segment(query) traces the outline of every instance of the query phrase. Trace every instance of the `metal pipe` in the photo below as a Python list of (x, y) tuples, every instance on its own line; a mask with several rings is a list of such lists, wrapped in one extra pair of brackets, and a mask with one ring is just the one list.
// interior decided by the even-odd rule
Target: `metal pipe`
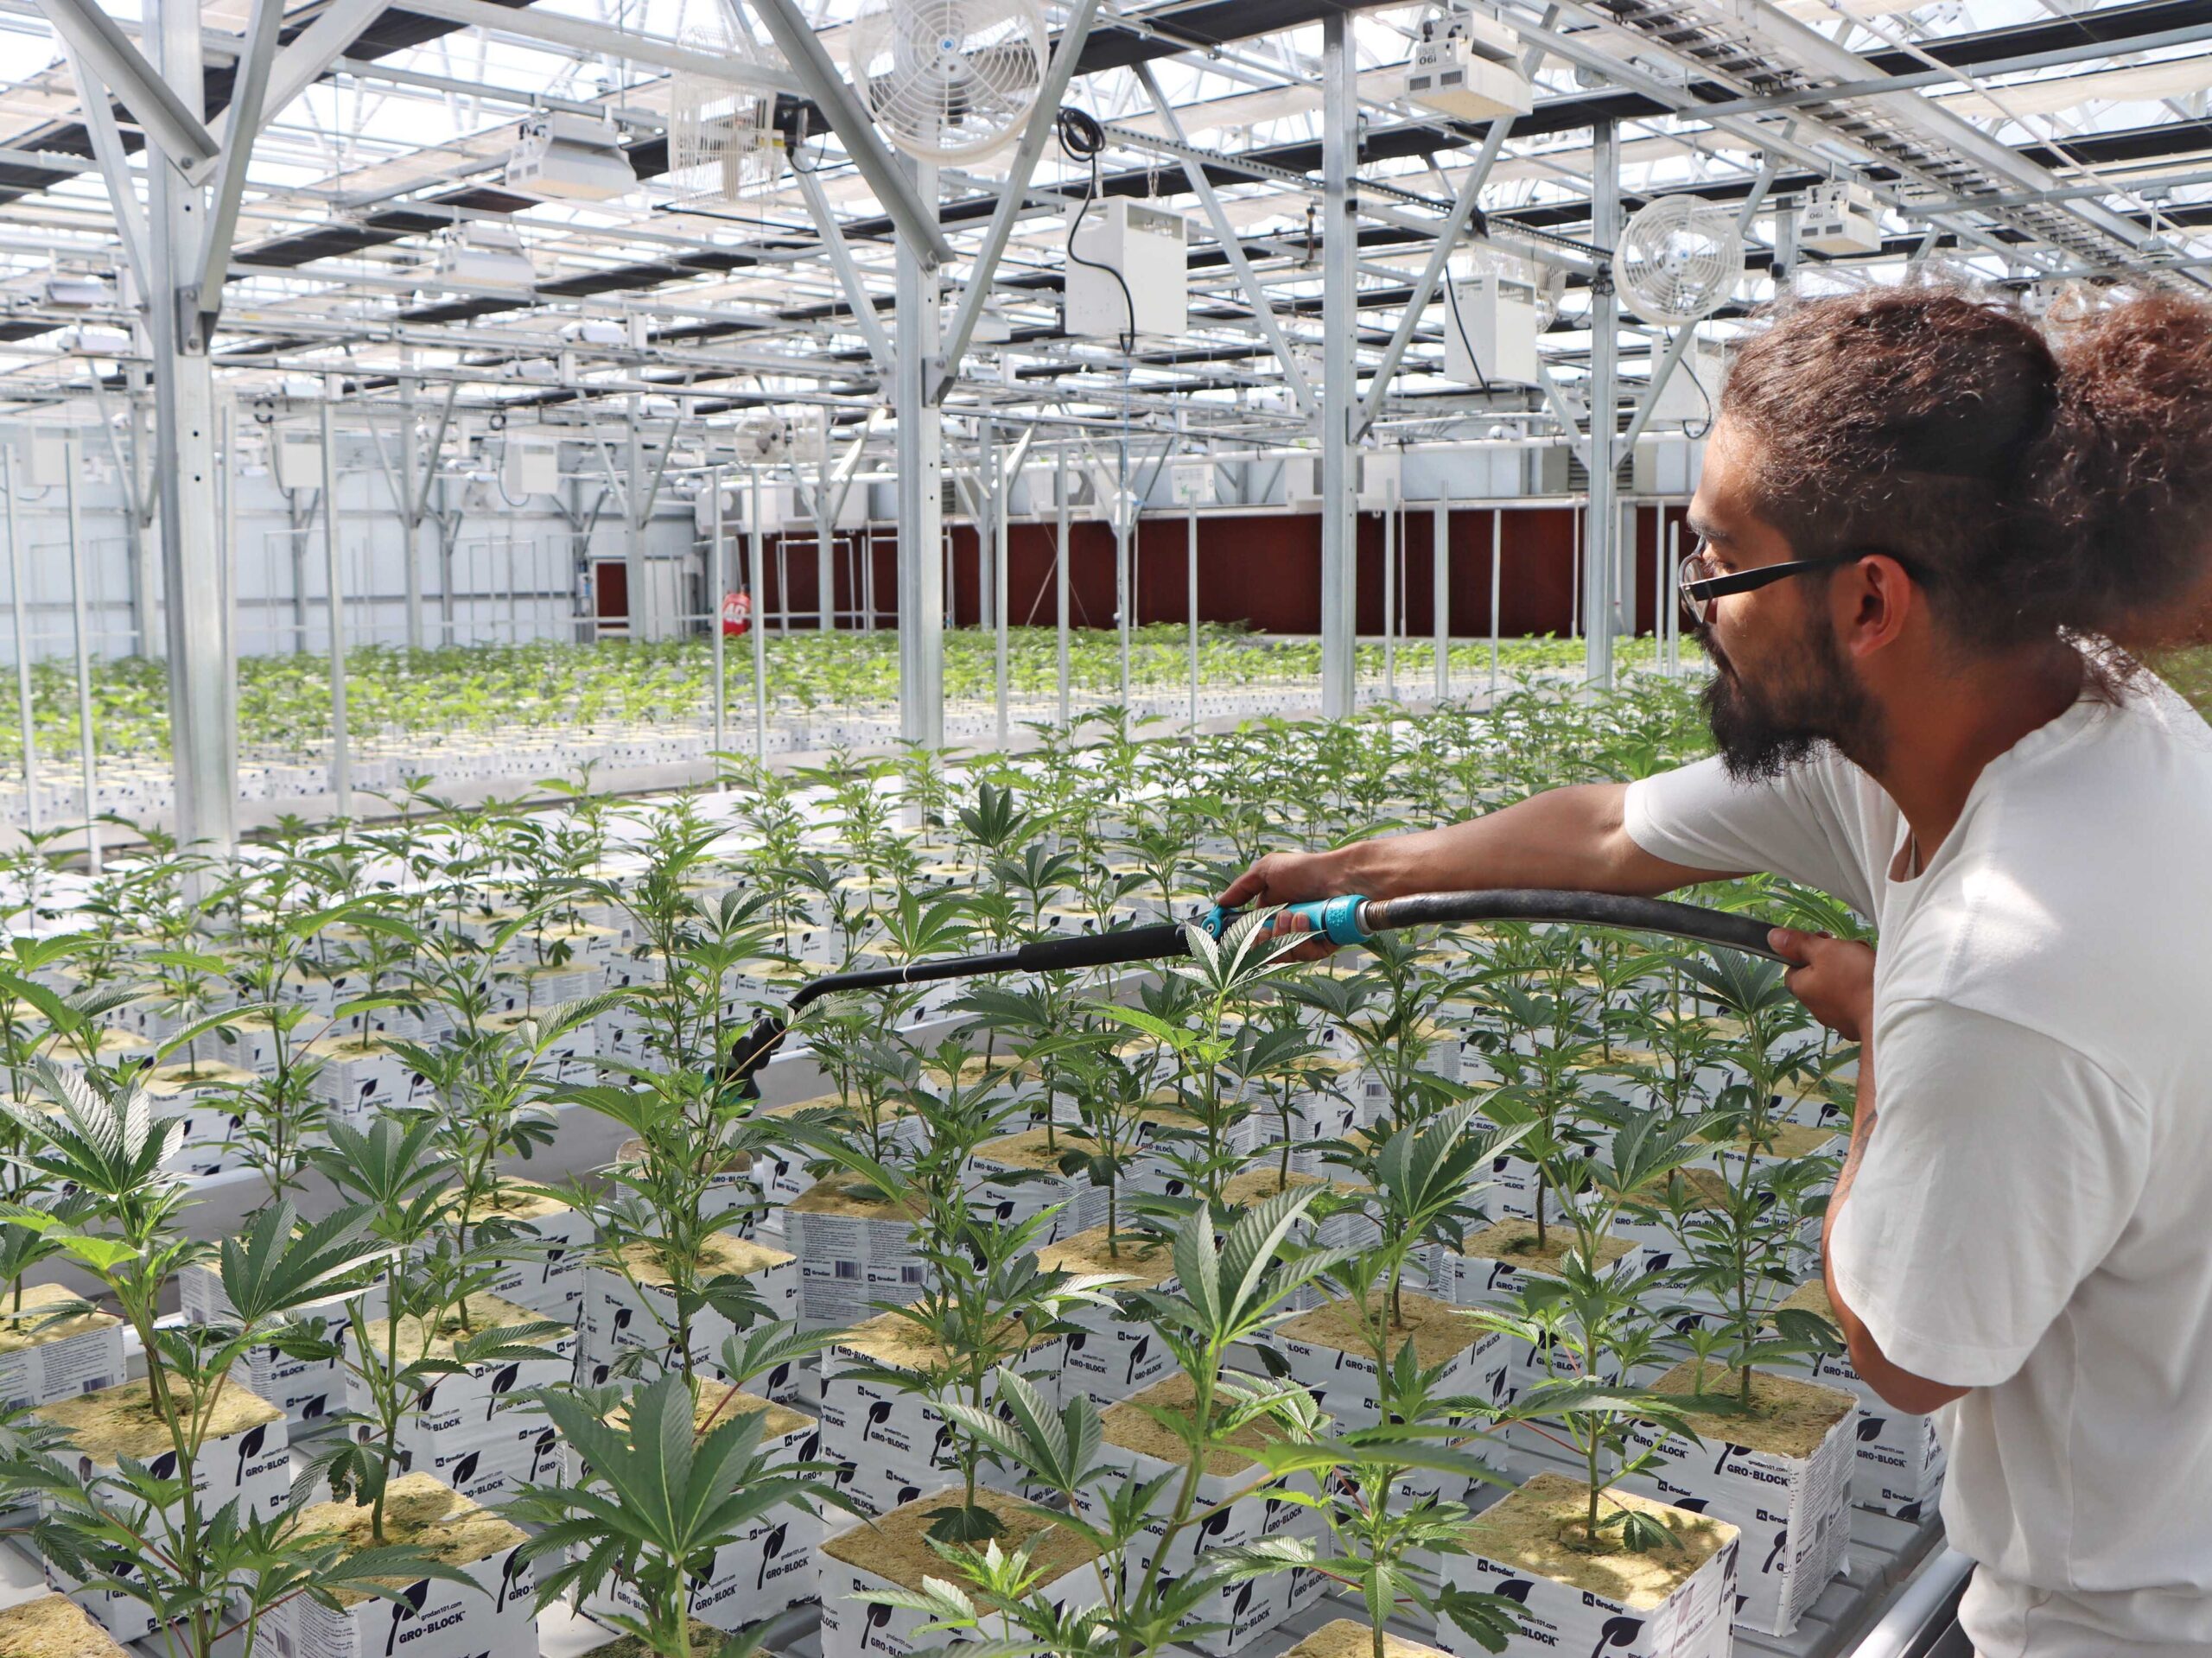
[(761, 490), (758, 468), (750, 471), (750, 510), (748, 515), (748, 572), (754, 595), (752, 633), (753, 672), (754, 748), (757, 763), (765, 767), (766, 754), (765, 620), (760, 598), (765, 589), (761, 515)]
[(88, 869), (96, 875), (101, 869), (101, 847), (97, 816), (98, 781), (89, 648), (89, 626), (85, 602), (81, 531), (78, 485), (78, 448), (73, 430), (64, 439), (65, 491), (73, 618), (73, 632), (78, 696), (82, 799)]
[(328, 774), (334, 813), (340, 819), (352, 816), (351, 759), (348, 742), (342, 567), (338, 529), (337, 476), (331, 403), (327, 397), (321, 408), (323, 537), (327, 573), (332, 741)]
[(34, 835), (41, 829), (37, 776), (38, 765), (32, 677), (25, 602), (24, 569), (13, 474), (14, 448), (0, 444), (0, 492), (4, 492), (10, 580), (10, 594), (27, 825)]
[(1001, 464), (995, 447), (993, 452), (997, 489), (994, 514), (994, 550), (992, 576), (992, 598), (995, 622), (995, 673), (996, 742), (1002, 747), (1007, 740), (1010, 661), (1008, 556), (1010, 508), (1013, 467)]
[(712, 678), (713, 752), (717, 757), (717, 789), (724, 787), (719, 757), (727, 751), (726, 651), (722, 612), (727, 587), (722, 511), (722, 487), (720, 470), (710, 470), (707, 477), (709, 492), (709, 588), (710, 598), (710, 650)]
[(1071, 604), (1069, 479), (1066, 450), (1064, 446), (1057, 453), (1057, 543), (1055, 563), (1058, 717), (1064, 730), (1071, 722), (1071, 669), (1070, 619)]
[(1382, 602), (1383, 636), (1383, 658), (1386, 701), (1395, 703), (1396, 700), (1395, 661), (1397, 584), (1396, 575), (1398, 514), (1395, 503), (1387, 503), (1380, 515), (1382, 537)]
[(1500, 623), (1502, 551), (1502, 509), (1493, 507), (1492, 511), (1492, 528), (1490, 579), (1490, 699), (1495, 702), (1498, 689), (1500, 658)]
[(1451, 693), (1450, 633), (1450, 508), (1448, 494), (1434, 505), (1432, 527), (1433, 591), (1433, 624), (1434, 661), (1434, 695), (1438, 701), (1449, 701)]
[(1194, 505), (1186, 516), (1186, 598), (1189, 669), (1189, 725), (1194, 732), (1198, 721), (1200, 684), (1199, 590), (1198, 515)]
[(1351, 422), (1357, 405), (1356, 372), (1357, 199), (1354, 179), (1358, 73), (1345, 14), (1332, 10), (1324, 19), (1323, 379), (1321, 441), (1321, 713), (1327, 719), (1348, 718), (1355, 708), (1357, 666), (1357, 454), (1351, 448)]

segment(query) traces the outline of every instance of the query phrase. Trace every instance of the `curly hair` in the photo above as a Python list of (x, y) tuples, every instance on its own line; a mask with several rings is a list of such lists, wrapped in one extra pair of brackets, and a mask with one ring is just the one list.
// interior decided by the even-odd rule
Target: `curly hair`
[(1722, 397), (1721, 414), (1748, 442), (1755, 506), (1805, 556), (1879, 547), (1914, 564), (1949, 630), (1968, 648), (2000, 650), (2062, 634), (2143, 650), (2200, 635), (2212, 589), (2212, 308), (2162, 294), (2107, 309), (2054, 341), (2019, 311), (1945, 289), (1885, 289), (1788, 306), (1738, 353)]

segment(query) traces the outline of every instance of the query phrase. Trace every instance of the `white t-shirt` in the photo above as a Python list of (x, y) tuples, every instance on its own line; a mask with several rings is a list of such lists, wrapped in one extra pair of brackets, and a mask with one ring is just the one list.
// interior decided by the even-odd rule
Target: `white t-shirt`
[(1981, 1564), (1961, 1617), (1982, 1658), (2080, 1658), (2212, 1653), (2212, 731), (2164, 687), (2146, 686), (2115, 703), (2085, 698), (1986, 767), (1954, 829), (1912, 880), (1888, 874), (1908, 832), (1893, 802), (1856, 765), (1824, 753), (1769, 784), (1736, 786), (1713, 760), (1630, 785), (1627, 832), (1646, 852), (1694, 868), (1775, 872), (1846, 899), (1878, 927), (1873, 1029), (1878, 1121), (1831, 1240), (1838, 1287), (1892, 1363), (1932, 1381), (1973, 1389), (1939, 1418), (1951, 1455), (1942, 1510), (1952, 1542)]

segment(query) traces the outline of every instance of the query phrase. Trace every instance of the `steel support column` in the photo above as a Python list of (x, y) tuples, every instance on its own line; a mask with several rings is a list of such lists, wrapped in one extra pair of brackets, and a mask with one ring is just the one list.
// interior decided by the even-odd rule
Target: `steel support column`
[[(1588, 494), (1581, 590), (1586, 679), (1592, 685), (1609, 687), (1613, 683), (1614, 605), (1618, 581), (1618, 518), (1616, 482), (1617, 473), (1618, 303), (1609, 259), (1600, 263), (1592, 280), (1591, 360), (1589, 386)], [(1620, 200), (1618, 132), (1611, 120), (1600, 120), (1593, 125), (1591, 156), (1593, 245), (1610, 252), (1618, 238)]]
[(1448, 700), (1451, 695), (1450, 628), (1451, 579), (1450, 502), (1448, 496), (1437, 501), (1432, 512), (1432, 592), (1433, 668), (1433, 695), (1439, 702)]
[[(943, 657), (945, 599), (942, 550), (942, 416), (931, 394), (930, 369), (940, 349), (942, 322), (938, 271), (928, 245), (902, 233), (896, 248), (894, 410), (896, 418), (897, 583), (901, 739), (938, 749), (944, 742)], [(933, 229), (938, 179), (935, 166), (908, 160), (903, 181), (912, 196), (927, 203)]]
[(1320, 620), (1322, 648), (1320, 702), (1324, 718), (1345, 718), (1354, 710), (1356, 679), (1356, 455), (1351, 446), (1351, 424), (1356, 405), (1357, 269), (1357, 202), (1353, 187), (1357, 102), (1357, 65), (1346, 14), (1332, 11), (1324, 21), (1323, 381), (1321, 435), (1322, 509)]
[[(211, 366), (195, 290), (202, 268), (207, 215), (201, 194), (170, 166), (156, 165), (147, 172), (151, 194), (148, 314), (155, 373), (156, 484), (168, 651), (175, 834), (180, 842), (227, 854), (236, 840), (236, 695), (228, 639), (233, 619), (225, 606), (214, 487), (215, 412)], [(188, 111), (204, 107), (200, 0), (157, 0), (151, 39), (162, 81)]]

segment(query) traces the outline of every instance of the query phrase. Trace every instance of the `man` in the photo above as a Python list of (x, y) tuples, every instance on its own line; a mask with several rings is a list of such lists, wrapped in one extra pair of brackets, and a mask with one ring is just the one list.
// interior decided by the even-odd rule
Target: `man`
[(1646, 894), (1768, 870), (1840, 895), (1877, 924), (1879, 949), (1777, 929), (1791, 988), (1821, 1021), (1866, 1044), (1852, 1147), (1825, 1225), (1825, 1278), (1859, 1374), (1897, 1409), (1941, 1413), (1951, 1459), (1942, 1510), (1952, 1542), (1980, 1563), (1961, 1616), (1982, 1658), (2212, 1654), (2212, 732), (2159, 683), (2085, 640), (2145, 636), (2202, 590), (2212, 447), (2212, 327), (2177, 302), (2144, 302), (2087, 330), (2060, 359), (2024, 320), (1949, 294), (1890, 290), (1797, 307), (1738, 354), (1690, 511), (1683, 596), (1715, 671), (1706, 695), (1717, 757), (1641, 783), (1560, 788), (1463, 825), (1261, 861), (1223, 895), (1225, 905), (1530, 886)]

